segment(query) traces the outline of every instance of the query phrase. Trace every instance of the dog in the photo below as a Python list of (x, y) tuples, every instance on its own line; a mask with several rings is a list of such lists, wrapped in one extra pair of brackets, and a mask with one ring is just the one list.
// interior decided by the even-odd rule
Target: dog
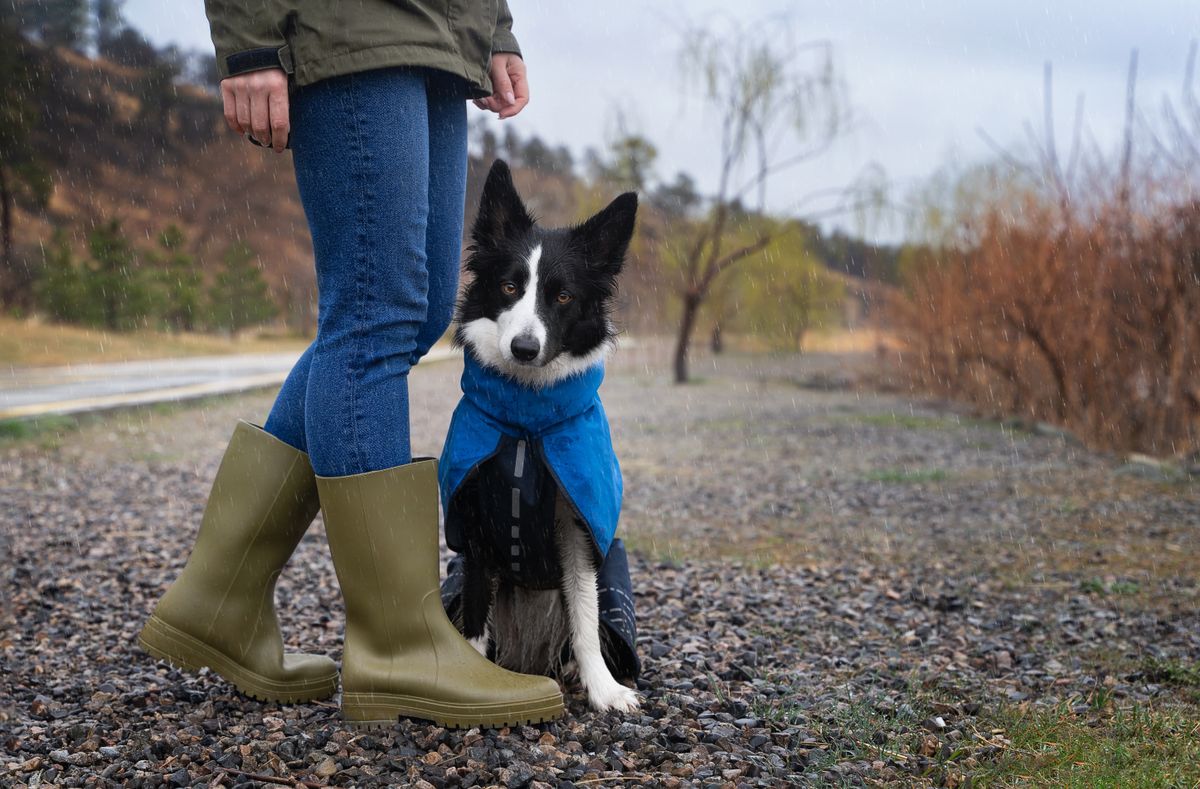
[(626, 679), (637, 678), (636, 629), (623, 544), (614, 535), (622, 490), (620, 472), (597, 390), (617, 333), (610, 318), (619, 274), (635, 228), (637, 195), (626, 192), (581, 225), (560, 229), (542, 229), (528, 212), (503, 161), (495, 161), (486, 180), (465, 266), (470, 278), (458, 302), (454, 341), (464, 352), (463, 397), (455, 411), (439, 467), (448, 545), (457, 552), (443, 587), (443, 600), (460, 630), (480, 652), (513, 671), (565, 676), (571, 661), (591, 706), (598, 711), (632, 711), (640, 704), (636, 691), (616, 680), (614, 669)]

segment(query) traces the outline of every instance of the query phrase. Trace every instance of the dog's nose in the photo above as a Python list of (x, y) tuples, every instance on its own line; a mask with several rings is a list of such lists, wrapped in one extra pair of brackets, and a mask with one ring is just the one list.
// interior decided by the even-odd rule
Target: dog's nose
[(540, 351), (540, 344), (533, 336), (523, 335), (513, 339), (510, 346), (513, 356), (518, 360), (524, 362), (529, 362), (534, 360), (538, 355)]

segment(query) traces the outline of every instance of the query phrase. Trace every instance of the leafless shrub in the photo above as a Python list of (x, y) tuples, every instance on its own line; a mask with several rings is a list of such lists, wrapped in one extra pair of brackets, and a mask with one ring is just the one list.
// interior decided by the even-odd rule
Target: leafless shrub
[(1099, 447), (1179, 455), (1200, 449), (1200, 194), (1194, 189), (1200, 165), (1200, 107), (1191, 88), (1196, 48), (1192, 47), (1181, 105), (1166, 104), (1160, 124), (1138, 115), (1135, 108), (1136, 52), (1131, 60), (1124, 145), (1110, 155), (1082, 146), (1078, 123), (1067, 166), (1061, 166), (1049, 121), (1052, 104), (1050, 68), (1046, 73), (1047, 120), (1044, 140), (1033, 140), (1033, 154), (1021, 157), (998, 148), (998, 162), (954, 181), (951, 199), (925, 199), (925, 224), (933, 243), (910, 255), (905, 268), (906, 294), (893, 305), (892, 318), (908, 341), (907, 366), (918, 387), (975, 403), (988, 410), (1062, 424)]

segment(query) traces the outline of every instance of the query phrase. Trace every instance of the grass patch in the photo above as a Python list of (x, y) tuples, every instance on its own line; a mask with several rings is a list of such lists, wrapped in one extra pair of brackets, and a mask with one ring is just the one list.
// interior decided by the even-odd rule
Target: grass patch
[(1080, 591), (1089, 594), (1104, 596), (1108, 595), (1123, 596), (1136, 595), (1141, 589), (1138, 583), (1131, 581), (1113, 581), (1107, 584), (1099, 578), (1089, 578), (1080, 582), (1079, 587)]
[(1200, 782), (1200, 722), (1195, 709), (1156, 709), (1144, 706), (1113, 710), (1110, 715), (1076, 715), (1065, 705), (1055, 710), (1005, 708), (995, 712), (988, 724), (994, 730), (1002, 730), (1006, 746), (972, 775), (975, 786), (999, 786), (1034, 785), (1069, 787), (1191, 787)]
[(867, 473), (865, 478), (869, 481), (893, 484), (913, 484), (945, 481), (948, 476), (947, 471), (940, 469), (877, 469)]
[(677, 539), (659, 537), (626, 529), (621, 537), (628, 551), (654, 562), (681, 568), (684, 557), (688, 555), (684, 545)]
[(921, 416), (913, 414), (881, 413), (883, 414), (866, 414), (854, 415), (851, 419), (857, 422), (871, 425), (919, 430), (949, 430), (961, 428), (970, 423), (965, 421), (946, 417)]
[(1143, 678), (1150, 682), (1189, 688), (1200, 688), (1200, 664), (1148, 657), (1142, 661), (1140, 668)]
[(235, 338), (204, 334), (177, 334), (149, 331), (117, 332), (0, 317), (0, 363), (17, 366), (47, 366), (86, 362), (115, 362), (144, 359), (248, 353), (267, 353), (302, 350), (309, 341), (298, 337), (262, 334)]
[(79, 429), (80, 421), (72, 416), (58, 415), (48, 415), (32, 419), (16, 419), (0, 420), (0, 445), (30, 441), (55, 442), (61, 435)]

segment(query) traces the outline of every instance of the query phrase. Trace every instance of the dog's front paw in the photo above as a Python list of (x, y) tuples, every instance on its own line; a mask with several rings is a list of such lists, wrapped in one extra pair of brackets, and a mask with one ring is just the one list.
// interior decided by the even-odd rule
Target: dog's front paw
[(473, 648), (483, 656), (488, 657), (489, 638), (486, 634), (481, 636), (469, 639), (469, 642)]
[(607, 681), (596, 683), (592, 686), (587, 687), (587, 693), (590, 705), (598, 712), (605, 712), (611, 710), (619, 712), (632, 712), (638, 708), (641, 703), (637, 693), (632, 689), (620, 684), (610, 677)]

